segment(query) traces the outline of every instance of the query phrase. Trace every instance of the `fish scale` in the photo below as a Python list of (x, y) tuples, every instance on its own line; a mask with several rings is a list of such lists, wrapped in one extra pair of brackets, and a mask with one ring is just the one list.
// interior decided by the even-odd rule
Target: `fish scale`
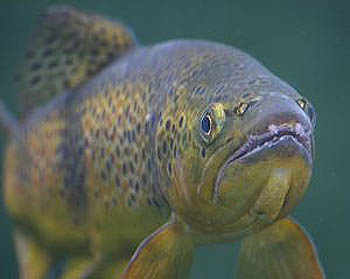
[[(138, 203), (145, 204), (158, 205), (162, 202), (158, 184), (159, 178), (152, 174), (155, 157), (147, 151), (153, 149), (151, 144), (153, 124), (147, 118), (148, 113), (142, 103), (142, 96), (146, 94), (145, 89), (141, 86), (136, 86), (132, 89), (130, 85), (123, 85), (102, 90), (100, 94), (87, 98), (76, 110), (81, 111), (80, 120), (82, 124), (84, 147), (86, 168), (96, 170), (95, 174), (88, 179), (88, 183), (99, 198), (108, 199), (108, 201), (104, 201), (105, 205), (111, 205), (111, 199), (115, 199), (117, 204), (127, 205), (135, 208)], [(111, 190), (104, 190), (107, 186)], [(113, 170), (111, 166), (113, 161)]]

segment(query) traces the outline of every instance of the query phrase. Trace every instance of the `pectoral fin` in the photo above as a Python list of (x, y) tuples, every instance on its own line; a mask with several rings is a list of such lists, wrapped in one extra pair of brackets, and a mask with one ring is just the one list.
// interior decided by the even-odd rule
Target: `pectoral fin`
[(14, 239), (18, 260), (19, 267), (20, 271), (20, 279), (27, 279), (48, 278), (48, 277), (53, 259), (52, 255), (35, 240), (30, 237), (17, 228), (14, 234)]
[(238, 278), (241, 279), (306, 279), (320, 279), (325, 278), (322, 268), (318, 260), (316, 250), (310, 238), (302, 227), (289, 218), (284, 218), (273, 225), (261, 232), (250, 236), (243, 240), (241, 245), (238, 266)]
[(67, 262), (62, 275), (58, 278), (63, 279), (83, 279), (87, 278), (92, 279), (114, 279), (118, 278), (123, 271), (128, 262), (123, 259), (115, 258), (104, 259), (99, 261), (95, 257), (81, 256), (70, 258)]
[(142, 242), (133, 256), (124, 272), (122, 279), (187, 279), (189, 273), (192, 260), (192, 254), (193, 246), (191, 237), (185, 230), (182, 224), (166, 224), (153, 233)]

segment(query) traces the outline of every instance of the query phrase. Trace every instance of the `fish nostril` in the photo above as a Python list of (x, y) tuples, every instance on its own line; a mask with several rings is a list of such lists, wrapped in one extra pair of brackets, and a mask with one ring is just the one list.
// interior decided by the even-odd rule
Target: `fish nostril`
[(235, 114), (239, 116), (243, 116), (246, 112), (258, 103), (259, 101), (258, 99), (254, 99), (249, 101), (244, 101), (240, 102), (234, 110)]
[(245, 102), (240, 102), (236, 108), (235, 108), (234, 112), (239, 116), (243, 116), (243, 115), (247, 110), (249, 106), (249, 104)]

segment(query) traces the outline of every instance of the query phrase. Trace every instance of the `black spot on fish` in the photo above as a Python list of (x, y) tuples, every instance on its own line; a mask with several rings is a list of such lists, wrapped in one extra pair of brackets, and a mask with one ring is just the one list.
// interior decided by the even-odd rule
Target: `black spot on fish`
[(120, 187), (120, 180), (118, 176), (119, 175), (115, 175), (115, 185), (116, 187)]
[(157, 156), (159, 161), (161, 161), (161, 150), (159, 146), (157, 148)]
[(170, 141), (170, 149), (173, 150), (174, 142), (173, 138), (171, 136)]
[(174, 157), (177, 158), (177, 147), (175, 144), (173, 155), (174, 153)]
[(179, 127), (181, 128), (183, 124), (184, 118), (182, 114), (179, 120)]
[(106, 168), (109, 173), (111, 170), (111, 165), (110, 161), (107, 161), (106, 164)]
[(98, 199), (99, 195), (98, 191), (96, 189), (94, 192), (94, 198), (97, 199)]
[(148, 158), (147, 163), (147, 167), (149, 171), (152, 171), (152, 162), (150, 158)]
[(94, 149), (91, 149), (90, 152), (90, 154), (92, 158), (92, 160), (95, 160), (95, 156), (96, 157)]
[(62, 189), (60, 189), (59, 192), (59, 194), (61, 198), (65, 198), (66, 194), (66, 192)]
[(30, 82), (32, 84), (30, 85), (35, 85), (39, 83), (41, 79), (41, 76), (36, 76), (32, 78)]
[(162, 145), (163, 151), (163, 153), (166, 154), (167, 152), (167, 146), (168, 148), (167, 143), (166, 141), (163, 141), (163, 147)]
[(137, 134), (140, 134), (141, 129), (141, 125), (139, 122), (136, 127)]
[(119, 158), (121, 154), (119, 153), (121, 153), (120, 150), (119, 146), (117, 145), (115, 149), (116, 154)]
[(53, 54), (53, 50), (52, 49), (48, 49), (44, 51), (42, 55), (45, 57), (50, 56)]
[(129, 164), (130, 171), (133, 175), (135, 171), (134, 165), (131, 161)]
[(183, 133), (182, 136), (182, 145), (184, 146), (186, 143), (186, 133)]
[(69, 66), (73, 65), (73, 60), (69, 58), (68, 58), (65, 63), (68, 67)]
[(35, 56), (35, 52), (32, 50), (28, 50), (25, 54), (25, 58), (30, 59), (34, 58)]
[(129, 156), (130, 155), (130, 151), (128, 146), (127, 145), (124, 149), (124, 154), (125, 156)]
[(95, 48), (90, 51), (90, 55), (94, 57), (99, 55), (99, 49)]
[(122, 166), (122, 170), (124, 175), (126, 175), (128, 171), (127, 168), (127, 164), (124, 162)]
[(108, 202), (106, 200), (104, 203), (105, 208), (108, 210), (110, 206)]
[(191, 132), (187, 132), (187, 138), (190, 143), (192, 139), (192, 135)]
[(53, 69), (57, 67), (58, 65), (58, 61), (56, 60), (54, 61), (53, 61), (48, 64), (48, 68), (51, 69)]
[(95, 133), (96, 140), (97, 139), (98, 139), (100, 135), (100, 131), (98, 128)]
[(83, 146), (79, 146), (77, 150), (79, 156), (83, 156), (84, 151), (84, 147)]
[(165, 125), (166, 132), (167, 131), (169, 131), (171, 125), (171, 121), (172, 120), (168, 119)]
[(90, 139), (86, 138), (84, 140), (84, 144), (85, 150), (89, 145), (89, 140)]
[(139, 181), (136, 181), (135, 186), (135, 191), (138, 192), (140, 188), (140, 186)]
[(109, 51), (107, 54), (106, 59), (107, 57), (107, 61), (108, 61), (112, 60), (115, 56), (115, 53), (113, 51)]
[(142, 177), (142, 180), (143, 184), (147, 184), (147, 175), (144, 173), (143, 172), (141, 179)]
[(168, 171), (169, 175), (172, 175), (172, 167), (170, 161), (168, 164)]
[(39, 70), (42, 66), (42, 64), (38, 62), (36, 62), (32, 64), (30, 69), (32, 70), (30, 71), (35, 71)]
[(115, 206), (117, 205), (117, 201), (115, 197), (113, 197), (112, 200), (112, 205)]
[(104, 170), (102, 170), (100, 174), (102, 179), (105, 180), (107, 179), (107, 176)]
[(109, 138), (108, 134), (108, 130), (106, 129), (104, 129), (104, 136), (107, 140)]
[(133, 206), (135, 204), (136, 200), (136, 198), (134, 194), (132, 193), (131, 193), (128, 200), (128, 204), (129, 206)]
[(155, 125), (156, 121), (156, 117), (155, 113), (152, 113), (151, 116), (150, 120), (151, 124), (152, 129)]
[(132, 140), (131, 131), (130, 130), (127, 130), (126, 135), (127, 133), (127, 139), (130, 144)]
[(178, 132), (176, 135), (176, 141), (179, 145), (181, 138), (181, 136)]
[(122, 137), (120, 137), (119, 140), (120, 145), (123, 145), (124, 143), (124, 138)]
[(201, 149), (201, 154), (204, 159), (206, 155), (206, 149), (204, 148)]
[(155, 207), (160, 208), (160, 204), (156, 201), (158, 200), (153, 199), (153, 202), (154, 206), (157, 206)]
[(71, 46), (66, 48), (63, 50), (63, 51), (65, 55), (70, 55), (74, 52), (74, 48)]
[(127, 118), (129, 116), (130, 110), (130, 106), (129, 105), (127, 106), (126, 107), (124, 111), (124, 114)]
[(115, 162), (115, 157), (113, 153), (109, 155), (109, 159), (112, 164), (116, 163)]

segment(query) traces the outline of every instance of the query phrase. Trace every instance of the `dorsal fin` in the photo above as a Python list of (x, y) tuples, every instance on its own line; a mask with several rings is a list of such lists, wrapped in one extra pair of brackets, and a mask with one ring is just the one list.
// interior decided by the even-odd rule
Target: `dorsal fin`
[(2, 101), (0, 101), (0, 131), (4, 130), (6, 132), (4, 133), (9, 133), (14, 134), (19, 131), (19, 126), (18, 122), (15, 118), (5, 107)]
[(135, 39), (132, 34), (125, 26), (120, 23), (112, 21), (97, 15), (83, 13), (69, 6), (59, 6), (48, 9), (41, 17), (38, 27), (32, 36), (18, 75), (18, 90), (20, 94), (20, 109), (22, 116), (50, 99), (54, 96), (70, 89), (77, 88), (104, 67), (128, 51), (136, 45)]

